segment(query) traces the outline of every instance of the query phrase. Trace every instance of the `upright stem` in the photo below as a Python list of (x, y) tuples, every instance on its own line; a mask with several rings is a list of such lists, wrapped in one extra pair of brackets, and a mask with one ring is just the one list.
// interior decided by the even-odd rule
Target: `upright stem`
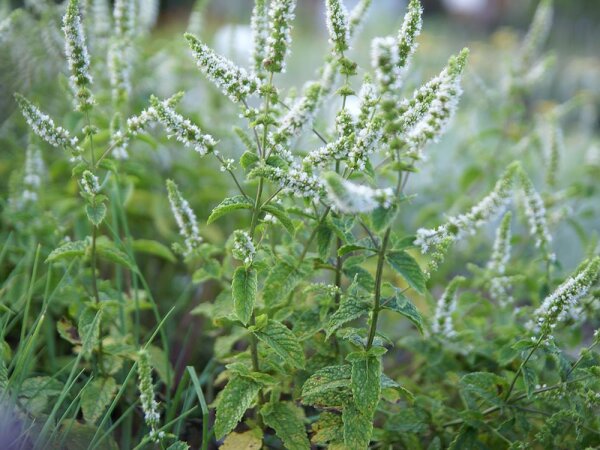
[(385, 260), (385, 256), (391, 232), (391, 227), (387, 227), (378, 255), (375, 284), (375, 288), (374, 303), (370, 326), (368, 339), (366, 347), (368, 351), (372, 346), (376, 333), (378, 316), (380, 309), (381, 289), (382, 281), (383, 267)]
[(504, 400), (507, 401), (510, 399), (510, 396), (515, 386), (517, 380), (522, 372), (523, 369), (534, 353), (539, 347), (542, 341), (545, 337), (545, 334), (542, 334), (536, 343), (527, 356), (522, 362), (519, 367), (513, 378)]

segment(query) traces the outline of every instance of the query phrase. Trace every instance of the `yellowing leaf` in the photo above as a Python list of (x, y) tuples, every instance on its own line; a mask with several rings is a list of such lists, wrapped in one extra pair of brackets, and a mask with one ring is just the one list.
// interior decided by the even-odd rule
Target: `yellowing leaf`
[(115, 395), (117, 386), (116, 381), (111, 377), (93, 379), (84, 389), (81, 396), (81, 407), (84, 418), (88, 424), (93, 424), (100, 418)]
[(305, 359), (303, 349), (297, 337), (291, 330), (281, 323), (274, 320), (268, 320), (265, 326), (261, 327), (260, 329), (252, 330), (256, 337), (267, 345), (287, 363), (297, 368), (302, 369), (305, 364)]
[(223, 443), (219, 448), (222, 450), (260, 450), (262, 447), (262, 432), (258, 428), (241, 433), (233, 432), (226, 437)]

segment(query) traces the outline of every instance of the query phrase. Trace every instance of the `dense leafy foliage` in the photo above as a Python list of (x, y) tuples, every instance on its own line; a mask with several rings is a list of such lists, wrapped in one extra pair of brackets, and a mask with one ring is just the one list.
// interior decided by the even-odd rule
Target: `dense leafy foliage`
[[(225, 448), (349, 449), (592, 448), (600, 447), (600, 377), (599, 332), (598, 159), (566, 165), (565, 129), (579, 99), (542, 109), (531, 107), (553, 59), (541, 53), (552, 23), (552, 1), (541, 0), (525, 39), (510, 51), (511, 61), (501, 80), (480, 78), (469, 65), (469, 49), (459, 50), (426, 82), (413, 73), (423, 18), (420, 0), (410, 0), (398, 32), (371, 40), (371, 60), (365, 64), (357, 37), (372, 1), (361, 0), (349, 11), (341, 0), (324, 1), (329, 48), (315, 77), (299, 90), (287, 88), (296, 0), (256, 0), (251, 17), (253, 49), (248, 67), (210, 47), (202, 19), (205, 1), (197, 1), (186, 35), (169, 43), (149, 41), (159, 2), (128, 0), (70, 0), (61, 5), (32, 1), (1, 19), (0, 40), (7, 49), (21, 46), (25, 26), (49, 37), (48, 67), (61, 60), (64, 74), (17, 88), (12, 113), (0, 130), (2, 145), (11, 150), (11, 187), (2, 200), (0, 316), (0, 409), (0, 443), (28, 448)], [(32, 52), (8, 54), (17, 63)], [(443, 140), (447, 129), (460, 151)], [(575, 231), (577, 238), (564, 234), (565, 223)], [(466, 113), (458, 105), (465, 90)], [(582, 154), (569, 147), (569, 159)]]

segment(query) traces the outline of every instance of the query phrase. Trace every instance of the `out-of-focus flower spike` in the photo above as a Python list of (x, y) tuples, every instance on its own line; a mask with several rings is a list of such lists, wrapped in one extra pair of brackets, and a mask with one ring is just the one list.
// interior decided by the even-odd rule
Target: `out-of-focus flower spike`
[(150, 361), (150, 353), (145, 349), (141, 349), (138, 353), (138, 387), (140, 394), (140, 400), (146, 424), (150, 429), (149, 437), (151, 441), (158, 443), (165, 437), (164, 431), (158, 431), (160, 420), (159, 404), (155, 398), (154, 387), (152, 377), (152, 369)]
[(251, 20), (251, 26), (253, 41), (253, 46), (251, 58), (251, 65), (253, 73), (261, 79), (266, 78), (263, 62), (266, 57), (267, 42), (269, 35), (269, 26), (268, 15), (267, 0), (256, 0), (252, 13)]
[(256, 76), (248, 74), (246, 70), (237, 66), (229, 60), (217, 54), (193, 35), (186, 33), (185, 37), (192, 50), (194, 56), (197, 62), (197, 65), (206, 76), (212, 82), (227, 96), (234, 102), (243, 101), (246, 97), (255, 93), (260, 85), (260, 81)]
[(108, 58), (108, 65), (112, 90), (113, 101), (117, 108), (127, 102), (131, 89), (131, 47), (132, 40), (135, 34), (136, 0), (115, 0), (113, 9), (114, 29), (114, 36), (109, 47)]
[(368, 123), (374, 116), (375, 109), (379, 99), (377, 90), (370, 77), (366, 75), (358, 95), (359, 101), (359, 115), (357, 121), (357, 128), (362, 128), (366, 127)]
[(296, 6), (296, 0), (273, 0), (269, 8), (269, 16), (270, 20), (269, 27), (269, 36), (267, 40), (267, 46), (266, 55), (263, 63), (266, 70), (272, 73), (285, 72), (286, 64), (285, 60), (290, 51), (292, 22), (295, 17), (294, 11)]
[(376, 147), (376, 144), (383, 138), (383, 127), (384, 123), (382, 117), (374, 117), (365, 128), (357, 130), (353, 148), (351, 150), (348, 155), (348, 165), (351, 169), (361, 171), (365, 169), (369, 155), (373, 153)]
[(170, 105), (168, 100), (161, 101), (153, 96), (151, 99), (151, 103), (154, 108), (156, 120), (164, 126), (169, 134), (168, 137), (174, 137), (185, 146), (191, 148), (203, 156), (213, 151), (217, 142), (211, 135), (203, 134), (198, 126), (176, 112)]
[(90, 34), (89, 38), (91, 47), (93, 53), (105, 48), (107, 40), (110, 36), (112, 29), (112, 19), (108, 0), (90, 0), (88, 7), (87, 14), (85, 18), (88, 30), (90, 30)]
[(192, 9), (189, 19), (188, 23), (187, 32), (199, 36), (202, 34), (204, 26), (204, 21), (203, 19), (206, 7), (210, 0), (196, 0)]
[(504, 216), (496, 232), (492, 255), (486, 266), (490, 276), (490, 297), (502, 306), (512, 303), (513, 300), (509, 293), (511, 281), (511, 277), (505, 277), (506, 267), (510, 258), (511, 248), (511, 229), (510, 227), (512, 216), (511, 212), (507, 212)]
[(540, 195), (535, 188), (532, 182), (525, 172), (521, 171), (519, 175), (521, 187), (523, 192), (523, 198), (525, 209), (525, 213), (528, 219), (530, 228), (530, 232), (535, 239), (536, 247), (542, 251), (547, 262), (554, 262), (556, 257), (551, 248), (552, 241), (552, 237), (548, 229), (546, 214), (546, 209), (543, 201)]
[(28, 100), (19, 94), (14, 95), (23, 115), (33, 132), (46, 142), (55, 147), (71, 148), (73, 150), (77, 150), (78, 139), (75, 137), (71, 137), (70, 133), (65, 129), (55, 125), (54, 121), (49, 116), (42, 112)]
[(574, 274), (562, 283), (552, 294), (545, 298), (540, 306), (534, 313), (534, 319), (526, 325), (541, 337), (544, 336), (548, 337), (561, 320), (562, 321), (577, 304), (580, 299), (586, 295), (597, 280), (600, 272), (600, 257), (597, 256), (590, 261), (582, 263)]
[(368, 10), (373, 0), (359, 0), (355, 7), (350, 12), (348, 21), (349, 37), (351, 41), (357, 34), (360, 28), (364, 23)]
[(63, 18), (63, 25), (62, 29), (65, 37), (65, 51), (70, 73), (69, 81), (75, 97), (74, 103), (75, 107), (78, 111), (87, 111), (94, 105), (94, 99), (89, 87), (92, 83), (92, 78), (90, 74), (90, 60), (81, 19), (79, 8), (79, 0), (70, 0), (65, 14)]
[(497, 182), (493, 190), (467, 212), (458, 216), (450, 217), (446, 223), (433, 229), (417, 229), (415, 245), (421, 248), (422, 253), (432, 253), (433, 259), (432, 267), (435, 268), (443, 259), (445, 253), (453, 242), (469, 234), (474, 234), (476, 230), (495, 216), (503, 209), (510, 198), (516, 177), (523, 173), (520, 163), (513, 163), (507, 168), (502, 176)]
[(42, 158), (40, 149), (32, 144), (27, 146), (23, 175), (23, 181), (22, 186), (17, 195), (10, 199), (11, 204), (17, 209), (21, 209), (38, 201), (42, 178), (44, 171), (44, 163)]
[(280, 143), (284, 142), (300, 134), (304, 128), (312, 125), (315, 113), (320, 103), (322, 96), (321, 84), (318, 82), (310, 82), (304, 88), (302, 97), (298, 99), (289, 111), (281, 120), (281, 124), (275, 133), (274, 138), (275, 142)]
[(548, 37), (552, 26), (553, 14), (553, 0), (540, 0), (533, 19), (527, 34), (524, 39), (521, 50), (520, 61), (523, 70), (528, 70), (531, 66), (534, 59), (538, 57)]
[(138, 18), (137, 23), (138, 27), (143, 34), (149, 33), (154, 26), (155, 26), (159, 16), (160, 4), (159, 0), (137, 0), (137, 14)]
[(179, 227), (180, 233), (184, 240), (184, 246), (183, 253), (185, 257), (189, 256), (198, 248), (202, 241), (199, 231), (196, 215), (191, 208), (187, 200), (184, 199), (177, 186), (172, 180), (167, 180), (166, 184), (168, 193), (168, 197), (173, 214)]
[(417, 48), (417, 44), (416, 40), (421, 31), (422, 25), (422, 15), (423, 11), (420, 0), (411, 0), (404, 18), (403, 23), (398, 36), (398, 44), (399, 64), (405, 72), (407, 70), (411, 59)]
[(457, 303), (457, 290), (466, 280), (461, 276), (457, 276), (451, 280), (437, 303), (434, 317), (431, 329), (432, 334), (445, 338), (453, 338), (456, 334), (453, 322), (452, 315), (456, 309)]
[(326, 23), (330, 38), (329, 41), (333, 46), (335, 53), (341, 56), (349, 47), (350, 35), (348, 21), (348, 12), (342, 0), (326, 0)]
[(336, 210), (346, 214), (367, 213), (379, 207), (387, 208), (391, 207), (393, 200), (393, 190), (390, 188), (378, 189), (374, 189), (368, 186), (355, 184), (343, 178), (335, 172), (324, 173), (325, 184), (329, 200), (331, 201)]

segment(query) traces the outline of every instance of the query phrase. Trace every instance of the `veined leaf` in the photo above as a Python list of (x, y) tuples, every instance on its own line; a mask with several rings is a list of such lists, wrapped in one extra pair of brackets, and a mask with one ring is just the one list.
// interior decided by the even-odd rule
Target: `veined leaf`
[(134, 251), (149, 254), (160, 257), (170, 262), (176, 262), (176, 259), (172, 252), (168, 247), (163, 244), (159, 242), (154, 240), (139, 239), (132, 242), (132, 247)]
[(338, 330), (341, 326), (350, 321), (358, 318), (368, 313), (372, 307), (372, 302), (369, 298), (365, 298), (358, 295), (344, 295), (341, 301), (338, 309), (330, 318), (327, 324), (326, 331), (327, 339)]
[(101, 377), (93, 380), (87, 385), (81, 395), (81, 407), (84, 418), (88, 424), (94, 424), (103, 414), (116, 393), (117, 385), (115, 379), (111, 377)]
[(252, 209), (253, 205), (247, 198), (241, 195), (230, 197), (225, 199), (218, 205), (214, 208), (209, 217), (207, 221), (208, 225), (219, 218), (233, 211), (244, 209)]
[(280, 260), (275, 262), (275, 265), (268, 275), (264, 285), (263, 298), (268, 307), (272, 307), (277, 306), (286, 301), (289, 294), (298, 284), (308, 270), (308, 266), (304, 264), (299, 267), (286, 261)]
[(462, 377), (460, 381), (460, 389), (467, 403), (474, 410), (479, 403), (480, 398), (494, 405), (498, 406), (503, 405), (502, 394), (508, 386), (505, 379), (495, 374), (487, 372), (473, 372)]
[(235, 312), (240, 321), (245, 325), (249, 322), (253, 312), (257, 291), (257, 274), (256, 270), (252, 268), (238, 267), (234, 272), (232, 284), (232, 292)]
[(235, 375), (229, 381), (221, 393), (218, 401), (215, 424), (215, 435), (217, 439), (221, 439), (235, 428), (235, 427), (242, 418), (245, 412), (253, 403), (261, 387), (259, 383), (247, 378)]
[(418, 329), (423, 334), (423, 320), (421, 314), (413, 303), (398, 290), (392, 298), (386, 299), (383, 308), (394, 311), (402, 315), (411, 321)]
[(351, 374), (351, 385), (355, 405), (360, 411), (365, 412), (374, 413), (376, 407), (380, 400), (381, 388), (381, 378), (382, 370), (380, 357), (373, 356), (365, 352), (357, 352), (349, 355), (348, 359), (350, 360), (352, 365)]
[(305, 359), (303, 349), (298, 339), (291, 330), (281, 323), (274, 320), (269, 319), (265, 325), (256, 329), (250, 329), (258, 339), (267, 345), (287, 363), (297, 368), (302, 369), (305, 364)]
[(85, 208), (86, 214), (90, 222), (96, 227), (100, 225), (104, 219), (106, 215), (107, 209), (106, 205), (101, 202), (94, 205), (87, 204)]
[(418, 264), (412, 256), (403, 251), (397, 251), (386, 254), (386, 258), (391, 267), (395, 269), (408, 283), (417, 292), (423, 295), (426, 290), (426, 278)]
[(273, 204), (267, 205), (260, 208), (265, 212), (270, 214), (277, 218), (278, 220), (291, 235), (293, 235), (295, 230), (293, 223), (289, 217), (289, 215), (286, 210), (279, 206), (280, 205)]
[(373, 430), (372, 414), (368, 414), (360, 410), (353, 402), (349, 402), (344, 407), (342, 414), (345, 449), (350, 450), (364, 450), (368, 448)]
[(68, 242), (62, 245), (51, 252), (47, 258), (45, 262), (53, 262), (65, 259), (71, 259), (80, 256), (84, 256), (89, 245), (87, 239), (82, 241), (78, 241)]
[(310, 445), (304, 424), (304, 414), (302, 409), (290, 402), (272, 402), (264, 405), (260, 412), (266, 425), (274, 429), (277, 435), (283, 442), (286, 449), (291, 450), (305, 450), (310, 449)]
[(317, 371), (306, 380), (302, 388), (302, 404), (319, 407), (340, 408), (350, 399), (351, 395), (350, 387), (351, 373), (351, 365), (339, 365), (326, 367)]
[(190, 447), (189, 446), (186, 442), (180, 441), (176, 441), (167, 448), (167, 450), (189, 450)]
[(134, 267), (128, 255), (117, 248), (115, 244), (111, 241), (107, 239), (98, 239), (96, 243), (96, 251), (100, 257), (133, 270)]
[(393, 222), (397, 215), (398, 211), (398, 206), (394, 204), (389, 208), (384, 208), (380, 206), (374, 209), (371, 214), (371, 222), (376, 231), (382, 231), (389, 225)]
[(318, 226), (316, 238), (317, 242), (317, 247), (319, 256), (322, 260), (326, 260), (329, 254), (331, 242), (331, 240), (333, 233), (330, 227), (324, 224)]
[(78, 331), (81, 338), (82, 346), (81, 351), (85, 358), (91, 354), (93, 350), (99, 342), (99, 333), (102, 313), (102, 309), (98, 310), (88, 307), (87, 307), (81, 312), (78, 323)]

